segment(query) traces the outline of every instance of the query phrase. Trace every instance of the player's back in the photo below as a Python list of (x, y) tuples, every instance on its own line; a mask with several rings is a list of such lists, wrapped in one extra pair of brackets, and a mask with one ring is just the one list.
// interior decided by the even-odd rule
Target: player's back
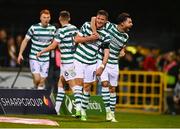
[(58, 45), (60, 49), (61, 53), (61, 63), (64, 64), (68, 64), (73, 63), (74, 55), (73, 55), (75, 51), (75, 44), (73, 39), (75, 35), (79, 32), (78, 31), (77, 27), (71, 24), (67, 24), (65, 25), (61, 28), (59, 28), (55, 37), (56, 41), (60, 42), (59, 43), (59, 45)]

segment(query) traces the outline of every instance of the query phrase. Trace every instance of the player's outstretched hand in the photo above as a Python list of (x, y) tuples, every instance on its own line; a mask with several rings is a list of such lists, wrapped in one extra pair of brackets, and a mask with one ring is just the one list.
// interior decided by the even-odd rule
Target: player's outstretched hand
[(36, 57), (40, 57), (42, 53), (40, 52), (39, 51), (36, 55)]
[(126, 52), (125, 54), (125, 48), (121, 49), (119, 56), (121, 57), (125, 56)]
[(96, 76), (101, 76), (102, 73), (104, 69), (101, 67), (99, 67), (96, 71)]
[(90, 35), (91, 40), (94, 41), (98, 39), (99, 39), (99, 34), (97, 32), (96, 34), (94, 33)]
[(22, 55), (21, 54), (18, 56), (17, 63), (20, 64), (21, 64), (21, 63), (24, 59)]

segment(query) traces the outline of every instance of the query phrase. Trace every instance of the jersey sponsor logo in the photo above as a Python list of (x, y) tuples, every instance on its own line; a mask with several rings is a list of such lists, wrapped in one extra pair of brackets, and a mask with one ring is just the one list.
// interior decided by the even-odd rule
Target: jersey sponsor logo
[(112, 37), (112, 40), (109, 42), (112, 44), (117, 48), (119, 48), (123, 46), (123, 43), (119, 42), (116, 38)]
[(49, 37), (39, 36), (35, 38), (40, 42), (43, 42), (48, 43), (53, 39)]

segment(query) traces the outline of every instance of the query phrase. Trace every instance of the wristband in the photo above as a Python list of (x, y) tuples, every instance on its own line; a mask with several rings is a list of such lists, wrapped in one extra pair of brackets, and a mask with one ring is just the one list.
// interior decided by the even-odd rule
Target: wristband
[(99, 66), (104, 69), (106, 67), (104, 66), (106, 65), (102, 64)]

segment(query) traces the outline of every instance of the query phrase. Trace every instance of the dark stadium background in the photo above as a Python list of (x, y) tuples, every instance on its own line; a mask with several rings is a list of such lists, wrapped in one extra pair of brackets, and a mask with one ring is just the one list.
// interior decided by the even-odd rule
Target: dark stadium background
[(180, 36), (179, 30), (180, 26), (180, 14), (179, 16), (180, 9), (178, 0), (0, 0), (0, 27), (4, 27), (8, 29), (10, 33), (16, 34), (17, 33), (25, 34), (26, 30), (32, 24), (39, 22), (39, 10), (46, 8), (50, 10), (52, 14), (52, 18), (51, 23), (58, 22), (58, 15), (60, 10), (67, 10), (71, 12), (72, 19), (71, 23), (79, 27), (86, 21), (89, 21), (91, 17), (96, 14), (97, 10), (104, 9), (108, 11), (110, 16), (109, 19), (110, 21), (115, 22), (116, 16), (121, 12), (126, 12), (130, 13), (133, 19), (134, 26), (130, 33), (130, 43), (133, 44), (143, 45), (149, 47), (156, 47), (160, 48), (164, 50), (172, 50), (180, 48), (180, 42), (179, 44)]

